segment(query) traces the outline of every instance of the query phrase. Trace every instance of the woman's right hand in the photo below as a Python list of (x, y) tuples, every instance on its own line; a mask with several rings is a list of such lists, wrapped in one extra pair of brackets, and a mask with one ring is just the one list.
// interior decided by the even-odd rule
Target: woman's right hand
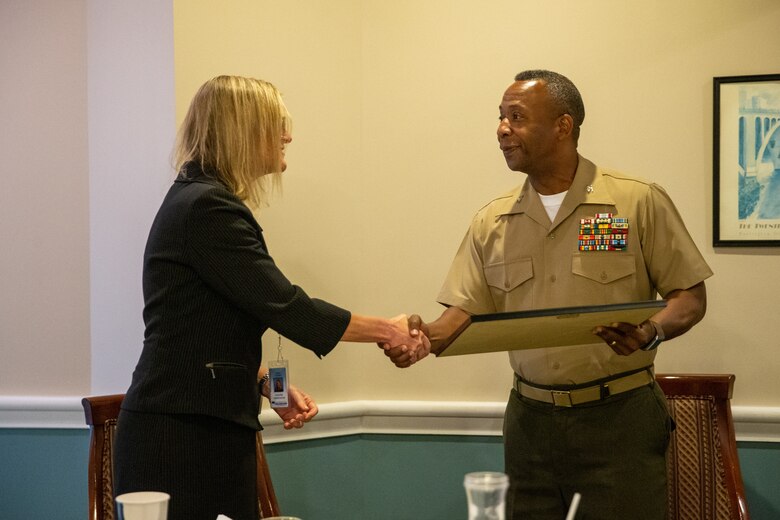
[(407, 315), (400, 315), (390, 319), (392, 330), (391, 339), (389, 343), (385, 343), (378, 345), (384, 350), (385, 354), (397, 367), (402, 368), (409, 367), (429, 354), (431, 347), (430, 341), (421, 329), (409, 329), (409, 321)]

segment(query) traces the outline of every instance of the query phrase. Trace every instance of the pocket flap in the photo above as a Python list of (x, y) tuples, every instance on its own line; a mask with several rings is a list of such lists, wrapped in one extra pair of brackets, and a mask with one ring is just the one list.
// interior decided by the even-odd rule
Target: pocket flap
[(483, 268), (484, 274), (488, 285), (503, 291), (511, 291), (526, 281), (533, 277), (533, 266), (531, 258), (525, 258), (508, 263), (490, 265)]
[(572, 273), (589, 279), (598, 283), (607, 284), (634, 274), (636, 270), (636, 266), (633, 253), (599, 252), (588, 252), (586, 253), (573, 255), (572, 262)]

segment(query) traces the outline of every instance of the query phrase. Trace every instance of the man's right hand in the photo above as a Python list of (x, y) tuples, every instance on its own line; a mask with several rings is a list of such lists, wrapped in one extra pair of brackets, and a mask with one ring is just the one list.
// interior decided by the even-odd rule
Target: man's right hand
[(391, 343), (384, 343), (379, 345), (384, 351), (386, 356), (399, 368), (406, 368), (427, 356), (431, 348), (431, 343), (425, 334), (421, 332), (419, 326), (412, 329), (408, 326), (408, 319), (406, 315), (401, 315), (391, 319), (393, 326), (397, 328), (397, 333)]
[(411, 333), (414, 333), (414, 331), (418, 331), (422, 332), (426, 336), (430, 338), (429, 332), (429, 328), (427, 324), (423, 322), (422, 318), (418, 314), (414, 314), (408, 317), (408, 327)]

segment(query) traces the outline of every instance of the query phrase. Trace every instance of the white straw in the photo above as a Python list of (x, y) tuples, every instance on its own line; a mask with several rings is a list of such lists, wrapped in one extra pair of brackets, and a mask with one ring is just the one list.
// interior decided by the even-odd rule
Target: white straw
[(575, 516), (581, 496), (578, 492), (573, 495), (572, 501), (565, 520), (574, 520)]

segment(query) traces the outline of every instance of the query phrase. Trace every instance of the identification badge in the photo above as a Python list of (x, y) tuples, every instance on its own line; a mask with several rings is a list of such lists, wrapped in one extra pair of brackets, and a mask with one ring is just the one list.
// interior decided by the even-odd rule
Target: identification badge
[(288, 361), (282, 358), (282, 351), (281, 336), (279, 336), (278, 356), (276, 361), (271, 361), (268, 363), (269, 371), (269, 382), (270, 388), (269, 399), (271, 408), (283, 408), (289, 406), (289, 397), (288, 393), (289, 383), (289, 368)]

